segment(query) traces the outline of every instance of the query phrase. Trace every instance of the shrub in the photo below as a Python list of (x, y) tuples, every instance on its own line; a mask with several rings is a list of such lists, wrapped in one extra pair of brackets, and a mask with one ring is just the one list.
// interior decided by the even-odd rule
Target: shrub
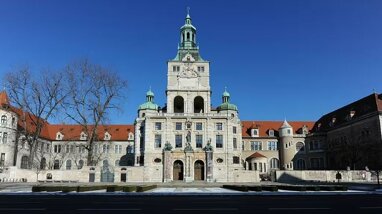
[(221, 187), (228, 189), (236, 190), (239, 191), (248, 192), (248, 188), (247, 186), (231, 185), (224, 185)]
[(277, 188), (285, 190), (300, 191), (306, 191), (306, 187), (304, 186), (290, 185), (288, 186), (280, 186)]
[(149, 185), (145, 186), (139, 186), (136, 188), (136, 192), (143, 192), (153, 189), (157, 188), (157, 185)]
[(311, 191), (320, 191), (320, 186), (306, 186), (306, 190)]
[(249, 191), (254, 191), (258, 192), (262, 191), (262, 186), (249, 186), (247, 187)]
[(137, 190), (137, 187), (135, 186), (124, 186), (123, 188), (123, 192), (133, 192)]
[(262, 190), (276, 192), (274, 191), (278, 191), (278, 187), (276, 186), (262, 186)]

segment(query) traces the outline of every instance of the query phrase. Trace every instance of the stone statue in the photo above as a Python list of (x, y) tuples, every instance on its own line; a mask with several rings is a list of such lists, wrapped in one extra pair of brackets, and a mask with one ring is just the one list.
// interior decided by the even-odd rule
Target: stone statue
[(172, 145), (168, 142), (166, 142), (164, 147), (164, 151), (171, 151), (172, 149)]
[(188, 131), (186, 138), (187, 143), (190, 144), (191, 140), (191, 133), (192, 132)]

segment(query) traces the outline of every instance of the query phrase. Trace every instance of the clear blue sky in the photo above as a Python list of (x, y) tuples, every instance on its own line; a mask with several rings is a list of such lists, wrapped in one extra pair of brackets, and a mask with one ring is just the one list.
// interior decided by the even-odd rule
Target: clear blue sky
[(221, 103), (221, 95), (226, 85), (231, 95), (231, 101), (238, 105), (241, 120), (294, 120), (317, 120), (321, 115), (368, 95), (375, 89), (379, 94), (382, 90), (382, 1), (378, 0), (297, 0), (228, 1), (218, 0), (174, 0), (170, 1), (146, 0), (123, 1), (69, 0), (62, 1), (24, 0), (0, 0), (0, 75), (20, 65), (28, 64), (35, 70), (47, 67), (57, 69), (76, 59), (85, 57), (118, 71), (129, 83), (122, 113), (113, 114), (110, 122), (118, 124), (132, 123), (137, 114), (137, 107), (145, 101), (145, 93), (151, 84), (155, 96), (155, 101), (161, 106), (165, 104), (166, 74), (166, 61), (175, 56), (179, 39), (179, 28), (183, 25), (187, 6), (191, 7), (190, 15), (197, 30), (197, 37), (202, 57), (211, 62), (211, 72), (212, 100), (214, 107)]

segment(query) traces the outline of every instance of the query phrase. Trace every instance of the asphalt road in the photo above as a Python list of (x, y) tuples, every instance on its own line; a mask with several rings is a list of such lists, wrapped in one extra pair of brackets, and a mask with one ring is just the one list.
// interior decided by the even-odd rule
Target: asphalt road
[(39, 195), (24, 194), (26, 195), (0, 195), (0, 213), (109, 213), (216, 213), (323, 213), (382, 213), (382, 195), (371, 194), (359, 195), (254, 195), (195, 195), (191, 196), (181, 195), (146, 195), (142, 196), (120, 195), (68, 195), (64, 194), (54, 195), (45, 194)]

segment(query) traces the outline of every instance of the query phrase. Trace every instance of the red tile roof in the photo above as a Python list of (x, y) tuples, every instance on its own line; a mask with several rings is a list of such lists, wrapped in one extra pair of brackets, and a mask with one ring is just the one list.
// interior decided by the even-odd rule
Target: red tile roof
[[(111, 139), (109, 140), (118, 141), (124, 141), (128, 140), (128, 137), (130, 132), (134, 134), (134, 125), (102, 125), (98, 127), (97, 136), (98, 134), (98, 140), (103, 140), (106, 132), (107, 132), (111, 135)], [(49, 132), (49, 139), (52, 140), (56, 140), (56, 134), (59, 132), (64, 135), (63, 139), (61, 139), (66, 141), (75, 140), (79, 140), (84, 127), (80, 125), (79, 125), (53, 124), (55, 125), (50, 125), (48, 126)], [(93, 126), (89, 126), (89, 130), (92, 130)]]
[(267, 157), (263, 155), (258, 152), (256, 152), (254, 153), (246, 158), (246, 159), (259, 158), (265, 158)]
[[(275, 136), (277, 136), (278, 130), (282, 125), (284, 121), (242, 121), (242, 137), (251, 137), (251, 131), (249, 131), (253, 128), (258, 128), (259, 130), (259, 137), (270, 137), (268, 133), (269, 133), (269, 130), (274, 130)], [(312, 129), (314, 125), (314, 121), (288, 121), (289, 124), (293, 127), (293, 131), (297, 134), (299, 134), (301, 130), (301, 128), (305, 125), (307, 126), (308, 130)]]

